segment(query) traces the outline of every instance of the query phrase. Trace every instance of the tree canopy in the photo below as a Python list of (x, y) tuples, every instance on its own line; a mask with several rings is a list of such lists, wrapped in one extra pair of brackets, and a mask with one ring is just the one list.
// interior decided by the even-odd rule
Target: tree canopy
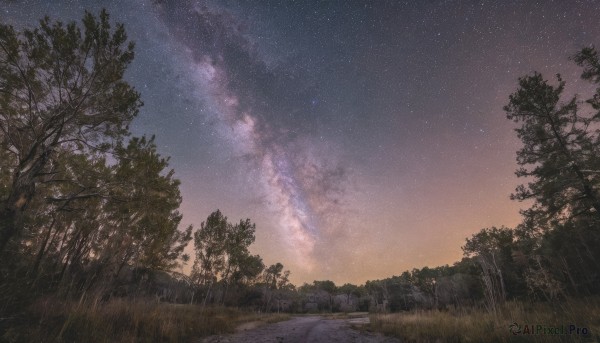
[(108, 150), (111, 145), (128, 135), (128, 125), (137, 114), (141, 105), (140, 96), (123, 78), (124, 72), (134, 57), (134, 43), (128, 42), (123, 24), (118, 24), (112, 29), (107, 12), (103, 10), (98, 17), (86, 11), (80, 27), (74, 22), (66, 24), (59, 21), (53, 22), (47, 17), (41, 20), (38, 27), (32, 30), (25, 29), (18, 33), (12, 26), (0, 25), (0, 145), (8, 158), (4, 159), (2, 169), (11, 173), (0, 208), (0, 253), (9, 241), (22, 228), (17, 218), (29, 204), (36, 193), (36, 186), (41, 182), (70, 182), (56, 177), (58, 151), (69, 151), (75, 154), (93, 154)]
[[(180, 182), (169, 167), (169, 158), (162, 157), (157, 151), (154, 137), (131, 137), (128, 126), (142, 104), (138, 93), (122, 78), (134, 55), (134, 44), (128, 41), (123, 24), (111, 25), (107, 12), (103, 10), (96, 16), (86, 11), (80, 24), (42, 19), (37, 28), (18, 31), (7, 25), (0, 25), (0, 259), (0, 287), (11, 285), (46, 285), (49, 290), (63, 289), (64, 294), (85, 292), (96, 286), (106, 287), (116, 280), (124, 267), (171, 270), (189, 258), (183, 251), (192, 238), (192, 226), (179, 230), (182, 216), (178, 209), (181, 203)], [(7, 308), (19, 302), (7, 292), (1, 299)]]

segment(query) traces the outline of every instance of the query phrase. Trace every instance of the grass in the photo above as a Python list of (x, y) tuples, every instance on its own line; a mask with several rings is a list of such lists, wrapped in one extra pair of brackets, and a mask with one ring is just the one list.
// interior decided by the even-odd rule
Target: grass
[[(331, 313), (317, 314), (325, 318), (326, 319), (351, 319), (365, 317), (369, 314), (366, 312), (334, 312), (336, 313)], [(311, 314), (311, 315), (315, 315), (316, 314)]]
[(204, 309), (200, 306), (162, 303), (152, 301), (115, 299), (107, 302), (61, 302), (51, 297), (37, 302), (28, 309), (23, 321), (9, 328), (0, 338), (0, 342), (190, 342), (202, 337), (215, 334), (232, 333), (239, 324), (254, 321), (269, 323), (288, 319), (289, 316), (282, 314), (260, 314), (222, 307), (208, 307)]
[[(400, 338), (404, 341), (411, 342), (600, 342), (600, 298), (595, 298), (566, 300), (558, 304), (509, 302), (502, 306), (495, 315), (484, 310), (468, 308), (445, 311), (421, 311), (387, 314), (371, 314), (369, 329)], [(526, 333), (524, 325), (528, 325), (528, 330), (534, 324), (534, 332), (538, 330), (537, 325), (552, 328), (564, 326), (565, 335), (543, 334), (543, 331)], [(571, 324), (581, 328), (585, 327), (590, 331), (588, 336), (567, 333)], [(522, 332), (514, 336), (508, 327), (513, 323), (519, 324)]]

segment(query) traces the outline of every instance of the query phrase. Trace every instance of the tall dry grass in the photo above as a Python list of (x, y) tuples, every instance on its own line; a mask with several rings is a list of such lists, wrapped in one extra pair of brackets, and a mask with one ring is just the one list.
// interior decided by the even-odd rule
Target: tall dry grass
[(190, 342), (204, 336), (233, 332), (236, 326), (249, 321), (273, 322), (287, 319), (289, 316), (281, 314), (260, 314), (222, 307), (209, 307), (204, 309), (200, 306), (162, 303), (150, 300), (134, 300), (115, 299), (105, 302), (92, 301), (86, 302), (63, 302), (53, 298), (48, 298), (37, 302), (26, 312), (26, 316), (17, 324), (8, 329), (0, 339), (0, 342)]
[[(553, 304), (543, 303), (533, 303), (509, 302), (500, 307), (496, 314), (490, 313), (482, 309), (467, 308), (444, 311), (421, 311), (387, 314), (374, 314), (370, 316), (370, 328), (385, 334), (398, 337), (407, 342), (600, 342), (600, 299), (595, 297), (590, 299), (571, 299)], [(559, 327), (558, 332), (562, 333), (561, 325), (567, 334), (543, 334), (543, 330), (536, 333), (537, 325), (554, 328)], [(589, 335), (568, 334), (571, 323), (580, 328), (586, 327), (589, 331)], [(516, 323), (521, 327), (521, 332), (514, 335), (509, 328), (512, 323)], [(534, 332), (525, 333), (525, 325), (534, 325)]]

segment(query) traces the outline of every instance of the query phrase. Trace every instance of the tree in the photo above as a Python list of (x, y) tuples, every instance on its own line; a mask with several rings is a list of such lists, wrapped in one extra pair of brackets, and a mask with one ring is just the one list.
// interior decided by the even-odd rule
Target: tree
[(203, 302), (205, 304), (210, 296), (213, 284), (218, 280), (219, 274), (223, 272), (225, 261), (225, 249), (228, 225), (227, 218), (218, 209), (208, 216), (206, 222), (202, 222), (199, 230), (194, 233), (194, 243), (196, 255), (196, 259), (193, 267), (192, 278), (199, 284), (203, 286), (207, 286), (207, 290)]
[[(596, 50), (592, 46), (584, 48), (574, 56), (574, 60), (579, 66), (584, 68), (581, 77), (583, 79), (591, 82), (595, 84), (600, 84), (600, 59)], [(599, 112), (595, 114), (600, 115), (600, 87), (598, 87), (594, 96), (586, 101), (588, 102), (593, 108)]]
[(133, 137), (126, 146), (119, 144), (115, 150), (118, 160), (113, 173), (109, 200), (106, 205), (106, 209), (109, 214), (108, 220), (114, 223), (115, 233), (107, 236), (106, 248), (112, 244), (116, 249), (104, 249), (99, 255), (110, 254), (110, 258), (119, 260), (120, 267), (129, 264), (155, 269), (171, 269), (182, 255), (184, 249), (191, 239), (191, 226), (180, 232), (178, 227), (183, 216), (177, 211), (182, 201), (179, 188), (180, 181), (174, 178), (174, 170), (166, 170), (169, 158), (163, 158), (157, 153), (153, 135), (150, 139)]
[(374, 306), (374, 310), (377, 311), (386, 312), (387, 310), (388, 302), (390, 298), (386, 280), (373, 280), (365, 282), (365, 288), (371, 299)]
[[(31, 269), (31, 276), (36, 277), (40, 266), (43, 260), (48, 254), (52, 257), (58, 258), (58, 236), (63, 235), (62, 246), (63, 250), (68, 250), (74, 242), (69, 239), (82, 234), (81, 241), (85, 242), (98, 228), (97, 222), (103, 218), (102, 209), (103, 202), (101, 192), (110, 181), (111, 177), (111, 170), (106, 164), (105, 159), (100, 156), (90, 156), (83, 154), (74, 154), (68, 151), (60, 150), (53, 156), (54, 171), (53, 180), (69, 180), (69, 182), (57, 182), (43, 183), (43, 187), (38, 187), (36, 195), (28, 206), (28, 215), (24, 219), (24, 229), (19, 241), (22, 252), (26, 255), (35, 254), (35, 260)], [(77, 231), (72, 227), (84, 217), (94, 219), (80, 224), (82, 231)], [(29, 253), (22, 248), (30, 247), (35, 250)], [(78, 232), (72, 237), (66, 233), (70, 232)], [(65, 264), (70, 264), (69, 259), (65, 259)], [(89, 245), (94, 240), (89, 240)]]
[(327, 307), (329, 311), (333, 311), (333, 297), (335, 296), (337, 289), (337, 287), (334, 282), (329, 280), (324, 280), (320, 281), (314, 280), (313, 283), (315, 291), (321, 291), (325, 293), (326, 294), (327, 302)]
[[(178, 180), (173, 177), (175, 171), (167, 170), (168, 160), (157, 153), (153, 138), (134, 138), (125, 145), (119, 143), (115, 149), (118, 158), (113, 165), (108, 165), (104, 159), (82, 154), (57, 154), (55, 159), (60, 162), (56, 176), (73, 181), (68, 183), (53, 183), (48, 187), (41, 188), (31, 205), (30, 211), (35, 210), (34, 216), (28, 216), (20, 246), (23, 257), (36, 255), (30, 272), (35, 278), (45, 256), (61, 264), (58, 281), (75, 270), (86, 270), (86, 287), (90, 287), (103, 277), (106, 282), (116, 278), (124, 266), (168, 270), (174, 268), (180, 258), (186, 259), (183, 250), (191, 239), (191, 226), (180, 232), (178, 227), (182, 217), (178, 210), (181, 200)], [(98, 195), (90, 197), (77, 197), (82, 193)]]
[(481, 268), (485, 295), (486, 304), (491, 312), (495, 312), (498, 304), (506, 300), (507, 296), (505, 278), (504, 274), (506, 266), (510, 263), (511, 247), (514, 240), (514, 235), (512, 230), (504, 227), (499, 228), (493, 227), (483, 229), (478, 233), (474, 234), (470, 239), (467, 239), (465, 246), (462, 247), (465, 257), (475, 258)]
[(214, 285), (220, 286), (222, 291), (219, 301), (224, 304), (231, 288), (238, 290), (256, 281), (263, 274), (261, 279), (265, 279), (265, 275), (269, 275), (267, 283), (275, 282), (276, 286), (283, 281), (282, 271), (272, 266), (269, 272), (263, 272), (265, 268), (262, 259), (259, 255), (250, 255), (249, 246), (255, 241), (255, 235), (256, 225), (248, 219), (242, 220), (235, 224), (229, 223), (219, 209), (210, 214), (206, 221), (202, 223), (200, 229), (194, 233), (194, 242), (196, 254), (196, 258), (192, 272), (192, 278), (197, 285), (205, 291), (204, 303), (206, 303), (213, 293)]
[[(565, 290), (569, 289), (576, 294), (598, 292), (600, 258), (593, 246), (600, 242), (600, 142), (600, 86), (586, 101), (581, 101), (579, 94), (563, 100), (566, 82), (557, 74), (557, 85), (552, 85), (537, 72), (519, 79), (519, 89), (510, 96), (508, 105), (504, 107), (508, 118), (521, 125), (516, 130), (524, 148), (517, 152), (517, 161), (520, 166), (516, 175), (532, 180), (527, 184), (518, 186), (511, 198), (518, 200), (533, 200), (532, 207), (523, 211), (524, 219), (515, 232), (520, 252), (527, 265), (525, 276), (530, 293), (549, 299), (562, 295)], [(583, 70), (581, 78), (596, 85), (600, 84), (600, 60), (594, 47), (586, 47), (576, 54), (573, 59)]]
[(242, 256), (238, 263), (238, 268), (232, 275), (232, 282), (235, 283), (249, 284), (255, 281), (260, 275), (263, 271), (265, 267), (261, 257), (258, 255), (251, 255), (250, 254)]
[(271, 308), (271, 304), (277, 290), (283, 290), (289, 288), (289, 278), (290, 272), (289, 270), (283, 271), (284, 266), (278, 262), (270, 266), (264, 270), (263, 276), (264, 280), (263, 295), (263, 302), (265, 307), (265, 311), (267, 311)]
[(348, 283), (345, 284), (339, 287), (336, 288), (339, 293), (347, 295), (348, 299), (351, 295), (353, 295), (359, 298), (360, 297), (364, 295), (364, 289), (356, 285)]
[[(581, 215), (592, 216), (600, 220), (600, 196), (599, 192), (600, 178), (600, 140), (598, 128), (600, 121), (600, 113), (581, 115), (580, 110), (581, 105), (576, 95), (564, 102), (560, 101), (566, 83), (557, 75), (558, 84), (554, 86), (550, 84), (538, 73), (519, 79), (519, 89), (510, 96), (508, 105), (504, 107), (508, 118), (522, 125), (515, 130), (525, 146), (517, 153), (517, 163), (521, 166), (516, 173), (518, 177), (527, 177), (533, 180), (526, 185), (520, 185), (511, 197), (520, 201), (530, 199), (535, 202), (532, 208), (522, 213), (533, 221), (533, 226), (543, 230), (555, 224), (562, 223)], [(589, 79), (598, 82), (594, 72), (598, 72), (597, 56), (587, 49), (575, 59), (588, 67), (583, 75)], [(598, 91), (593, 99), (587, 101), (595, 108), (598, 108)]]
[(249, 268), (256, 267), (255, 260), (253, 260), (248, 249), (251, 244), (255, 241), (255, 232), (256, 228), (255, 224), (251, 223), (250, 219), (242, 220), (237, 224), (233, 225), (228, 222), (224, 248), (226, 261), (223, 276), (223, 280), (225, 283), (225, 288), (223, 293), (222, 302), (224, 303), (228, 291), (231, 284), (237, 281), (237, 277), (244, 273), (239, 273), (245, 266), (246, 263), (255, 264), (253, 267), (252, 264)]
[(133, 43), (128, 42), (123, 24), (117, 24), (115, 30), (111, 29), (107, 12), (102, 10), (98, 18), (86, 11), (82, 23), (83, 30), (74, 22), (65, 25), (60, 21), (52, 22), (47, 17), (41, 20), (38, 28), (17, 32), (12, 26), (0, 25), (0, 147), (4, 148), (3, 155), (10, 154), (8, 169), (11, 175), (9, 186), (0, 202), (0, 254), (13, 236), (21, 231), (20, 216), (27, 207), (36, 193), (36, 187), (40, 181), (50, 179), (54, 172), (52, 160), (60, 149), (79, 153), (107, 151), (113, 141), (118, 141), (128, 133), (128, 125), (138, 112), (141, 103), (139, 94), (123, 80), (123, 74), (134, 56)]

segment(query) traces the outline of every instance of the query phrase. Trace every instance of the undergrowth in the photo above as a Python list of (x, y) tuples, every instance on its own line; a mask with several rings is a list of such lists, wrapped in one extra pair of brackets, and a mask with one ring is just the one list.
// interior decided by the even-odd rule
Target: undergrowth
[(220, 307), (211, 307), (203, 308), (199, 305), (192, 305), (161, 303), (146, 299), (131, 300), (123, 299), (113, 299), (106, 302), (95, 301), (65, 302), (50, 297), (36, 301), (1, 335), (0, 341), (7, 342), (153, 342), (188, 342), (204, 336), (234, 332), (236, 326), (249, 321), (262, 321), (268, 323), (289, 319), (289, 315), (248, 312), (232, 308)]
[[(468, 308), (462, 308), (443, 311), (433, 310), (371, 315), (369, 329), (400, 338), (407, 342), (596, 342), (600, 341), (600, 298), (589, 298), (587, 299), (572, 299), (553, 304), (541, 303), (508, 302), (499, 308), (495, 314), (482, 309)], [(580, 329), (579, 334), (571, 328), (571, 324)], [(587, 335), (582, 334), (583, 327), (587, 330)]]

